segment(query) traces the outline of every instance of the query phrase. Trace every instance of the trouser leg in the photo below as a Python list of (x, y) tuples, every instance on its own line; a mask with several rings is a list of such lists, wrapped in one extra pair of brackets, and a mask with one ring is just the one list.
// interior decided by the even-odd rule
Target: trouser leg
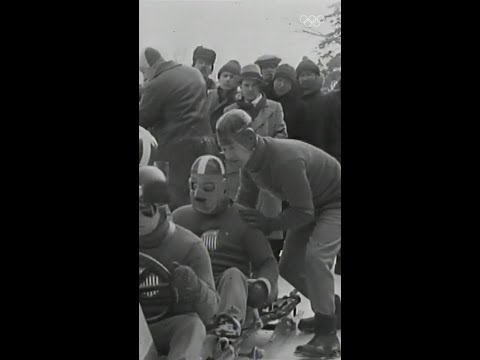
[(220, 296), (220, 301), (218, 310), (218, 314), (226, 313), (235, 317), (240, 323), (244, 323), (247, 308), (248, 286), (248, 279), (238, 268), (230, 268), (223, 273), (218, 283), (217, 290)]
[(335, 314), (334, 281), (332, 270), (334, 260), (340, 249), (341, 237), (341, 209), (332, 209), (321, 212), (315, 223), (300, 228), (288, 230), (280, 264), (280, 274), (311, 301), (313, 312), (331, 316)]
[(206, 336), (206, 330), (204, 325), (196, 313), (189, 313), (191, 314), (178, 315), (158, 322), (149, 326), (155, 344), (159, 354), (168, 354), (167, 360), (198, 360), (201, 355), (203, 346)]

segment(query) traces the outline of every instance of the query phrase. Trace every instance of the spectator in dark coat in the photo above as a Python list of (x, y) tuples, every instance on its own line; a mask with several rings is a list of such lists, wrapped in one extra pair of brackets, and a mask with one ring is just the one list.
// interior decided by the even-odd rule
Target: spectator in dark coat
[(216, 88), (215, 82), (209, 77), (213, 70), (216, 58), (216, 54), (213, 50), (206, 48), (202, 46), (198, 46), (194, 51), (193, 56), (193, 67), (198, 69), (202, 74), (204, 78), (206, 85), (206, 91), (208, 91)]
[(207, 100), (207, 107), (209, 115), (212, 132), (215, 132), (215, 126), (217, 121), (223, 114), (225, 108), (234, 103), (237, 99), (237, 95), (239, 95), (238, 88), (239, 83), (238, 78), (241, 70), (241, 66), (239, 62), (235, 60), (231, 60), (221, 67), (218, 73), (219, 83), (219, 87), (208, 91)]
[(260, 67), (262, 76), (264, 81), (264, 83), (261, 88), (262, 92), (266, 95), (267, 99), (271, 99), (275, 96), (273, 88), (273, 80), (274, 74), (280, 63), (282, 59), (274, 55), (262, 55), (256, 60), (254, 64), (258, 65)]
[(323, 78), (317, 65), (312, 61), (305, 57), (297, 66), (296, 73), (303, 93), (302, 98), (307, 107), (307, 119), (308, 133), (307, 142), (325, 151), (339, 160), (340, 160), (340, 134), (341, 126), (339, 122), (340, 118), (336, 114), (335, 109), (337, 108), (335, 104), (334, 96), (326, 96), (322, 94), (321, 90), (323, 83)]
[(289, 138), (304, 141), (307, 139), (308, 128), (306, 126), (306, 105), (302, 100), (299, 91), (296, 76), (295, 69), (291, 66), (287, 64), (282, 64), (275, 70), (273, 85), (274, 94), (272, 100), (279, 102), (282, 106), (284, 114), (284, 120), (287, 126)]
[(143, 94), (139, 106), (139, 125), (150, 131), (157, 141), (158, 145), (155, 161), (160, 161), (169, 178), (169, 191), (171, 195), (171, 200), (169, 204), (172, 210), (190, 202), (188, 181), (190, 174), (190, 168), (196, 158), (202, 155), (216, 153), (216, 147), (208, 119), (206, 104), (205, 82), (200, 72), (196, 69), (179, 64), (173, 61), (165, 61), (157, 50), (148, 47), (142, 53), (140, 59), (140, 70), (143, 74), (145, 79)]

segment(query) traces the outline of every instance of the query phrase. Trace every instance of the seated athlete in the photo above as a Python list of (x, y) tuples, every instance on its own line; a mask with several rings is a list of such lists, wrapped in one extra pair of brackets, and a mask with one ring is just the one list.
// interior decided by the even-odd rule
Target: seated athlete
[[(139, 251), (157, 260), (167, 268), (172, 275), (172, 285), (176, 290), (179, 300), (175, 305), (171, 316), (149, 325), (150, 330), (159, 355), (167, 355), (167, 360), (196, 360), (200, 358), (202, 349), (206, 336), (205, 324), (212, 321), (218, 306), (218, 295), (215, 289), (209, 255), (199, 238), (189, 231), (173, 223), (168, 205), (168, 196), (166, 179), (162, 171), (153, 166), (139, 167)], [(140, 303), (146, 318), (151, 318), (158, 314), (158, 306), (141, 298)]]
[(260, 308), (266, 306), (269, 301), (273, 301), (278, 291), (278, 266), (268, 241), (261, 231), (248, 226), (241, 218), (238, 211), (240, 208), (227, 196), (225, 172), (224, 165), (218, 157), (207, 155), (198, 158), (191, 167), (190, 189), (191, 205), (187, 205), (175, 210), (173, 214), (174, 222), (188, 229), (202, 238), (204, 244), (210, 254), (214, 278), (220, 297), (220, 302), (216, 318), (216, 327), (215, 332), (218, 336), (237, 337), (245, 320), (247, 307)]

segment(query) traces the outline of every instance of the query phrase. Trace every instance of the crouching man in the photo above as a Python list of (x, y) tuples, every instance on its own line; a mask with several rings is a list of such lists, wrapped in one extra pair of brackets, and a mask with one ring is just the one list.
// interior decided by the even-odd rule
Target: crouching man
[[(206, 335), (205, 325), (212, 321), (218, 307), (218, 295), (215, 289), (209, 255), (199, 238), (189, 231), (173, 223), (168, 205), (168, 200), (167, 184), (165, 176), (158, 168), (150, 166), (139, 167), (139, 251), (153, 258), (163, 264), (172, 274), (172, 284), (178, 294), (179, 302), (174, 305), (172, 315), (149, 326), (156, 348), (160, 355), (167, 355), (167, 360), (199, 360)], [(158, 310), (154, 304), (140, 301), (146, 318), (153, 318)]]
[(247, 306), (259, 309), (267, 305), (268, 301), (273, 301), (278, 293), (278, 267), (270, 246), (262, 232), (247, 225), (241, 218), (239, 214), (239, 208), (227, 195), (226, 186), (225, 169), (223, 164), (219, 158), (209, 155), (205, 155), (198, 158), (191, 167), (190, 188), (191, 205), (187, 205), (175, 210), (173, 214), (174, 222), (188, 229), (201, 238), (210, 255), (215, 281), (220, 297), (220, 302), (216, 318), (216, 324), (215, 333), (219, 336), (224, 336), (234, 338), (239, 335), (246, 316)]
[[(267, 235), (276, 230), (286, 230), (287, 234), (279, 266), (281, 275), (310, 300), (315, 317), (303, 320), (303, 325), (310, 324), (316, 334), (309, 343), (297, 347), (296, 353), (303, 356), (318, 358), (336, 356), (340, 353), (340, 346), (336, 331), (334, 280), (332, 269), (334, 260), (340, 249), (341, 243), (341, 167), (337, 160), (323, 151), (301, 141), (263, 137), (255, 133), (250, 116), (242, 110), (233, 110), (221, 116), (216, 125), (218, 142), (227, 160), (239, 164), (241, 168), (241, 179), (236, 202), (250, 209), (240, 211), (241, 218), (252, 227), (261, 230)], [(281, 200), (288, 202), (289, 207), (276, 217), (267, 217), (255, 209), (260, 189), (269, 192)]]

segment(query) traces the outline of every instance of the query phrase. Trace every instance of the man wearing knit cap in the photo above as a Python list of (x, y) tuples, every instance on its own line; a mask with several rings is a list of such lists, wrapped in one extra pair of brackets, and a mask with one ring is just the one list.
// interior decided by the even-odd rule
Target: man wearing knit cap
[(306, 127), (306, 104), (302, 101), (298, 86), (295, 69), (290, 64), (282, 64), (277, 69), (274, 74), (273, 88), (274, 92), (273, 100), (278, 101), (282, 106), (284, 113), (284, 119), (287, 125), (289, 138), (305, 141), (308, 130)]
[(261, 89), (270, 100), (274, 96), (273, 89), (273, 78), (274, 74), (282, 59), (274, 55), (262, 55), (256, 60), (254, 64), (258, 65), (260, 67), (263, 78), (265, 83)]
[[(242, 218), (249, 226), (262, 230), (266, 235), (276, 230), (283, 230), (287, 231), (284, 249), (279, 263), (280, 275), (309, 299), (315, 316), (311, 321), (315, 336), (305, 345), (298, 346), (295, 353), (315, 359), (338, 356), (340, 352), (340, 344), (337, 336), (336, 327), (334, 280), (332, 269), (335, 257), (339, 252), (341, 244), (341, 166), (334, 158), (323, 151), (304, 142), (288, 139), (276, 139), (255, 134), (251, 117), (243, 110), (232, 110), (220, 118), (217, 123), (216, 134), (218, 142), (227, 160), (237, 163), (241, 168), (241, 184), (235, 201), (246, 209), (239, 211)], [(289, 203), (289, 207), (276, 216), (266, 216), (255, 209), (260, 189), (267, 191), (276, 197)]]
[(238, 77), (240, 74), (241, 67), (239, 62), (235, 60), (230, 60), (220, 68), (218, 73), (219, 85), (217, 89), (208, 90), (207, 101), (207, 106), (210, 118), (210, 122), (213, 132), (215, 132), (215, 126), (216, 122), (221, 115), (223, 115), (224, 109), (228, 106), (234, 103), (238, 94)]
[(193, 67), (199, 70), (202, 74), (205, 80), (206, 84), (206, 89), (207, 91), (215, 88), (215, 82), (209, 77), (213, 70), (216, 58), (216, 54), (213, 50), (206, 48), (202, 46), (198, 46), (194, 51), (193, 56)]
[(141, 53), (139, 69), (144, 74), (145, 84), (139, 107), (139, 125), (148, 130), (155, 138), (158, 144), (155, 161), (164, 162), (168, 167), (168, 184), (171, 197), (169, 205), (172, 210), (178, 207), (189, 203), (188, 179), (191, 165), (198, 156), (216, 153), (216, 146), (208, 119), (206, 100), (205, 82), (199, 71), (193, 68), (179, 64), (173, 61), (165, 61), (158, 51), (152, 48), (147, 48)]
[(333, 108), (330, 102), (330, 97), (326, 97), (322, 94), (321, 89), (323, 85), (323, 77), (320, 73), (319, 67), (312, 61), (308, 58), (304, 57), (297, 67), (296, 72), (303, 94), (302, 98), (307, 107), (307, 118), (308, 134), (307, 142), (325, 151), (340, 161), (340, 127), (338, 123), (339, 119), (331, 113)]

